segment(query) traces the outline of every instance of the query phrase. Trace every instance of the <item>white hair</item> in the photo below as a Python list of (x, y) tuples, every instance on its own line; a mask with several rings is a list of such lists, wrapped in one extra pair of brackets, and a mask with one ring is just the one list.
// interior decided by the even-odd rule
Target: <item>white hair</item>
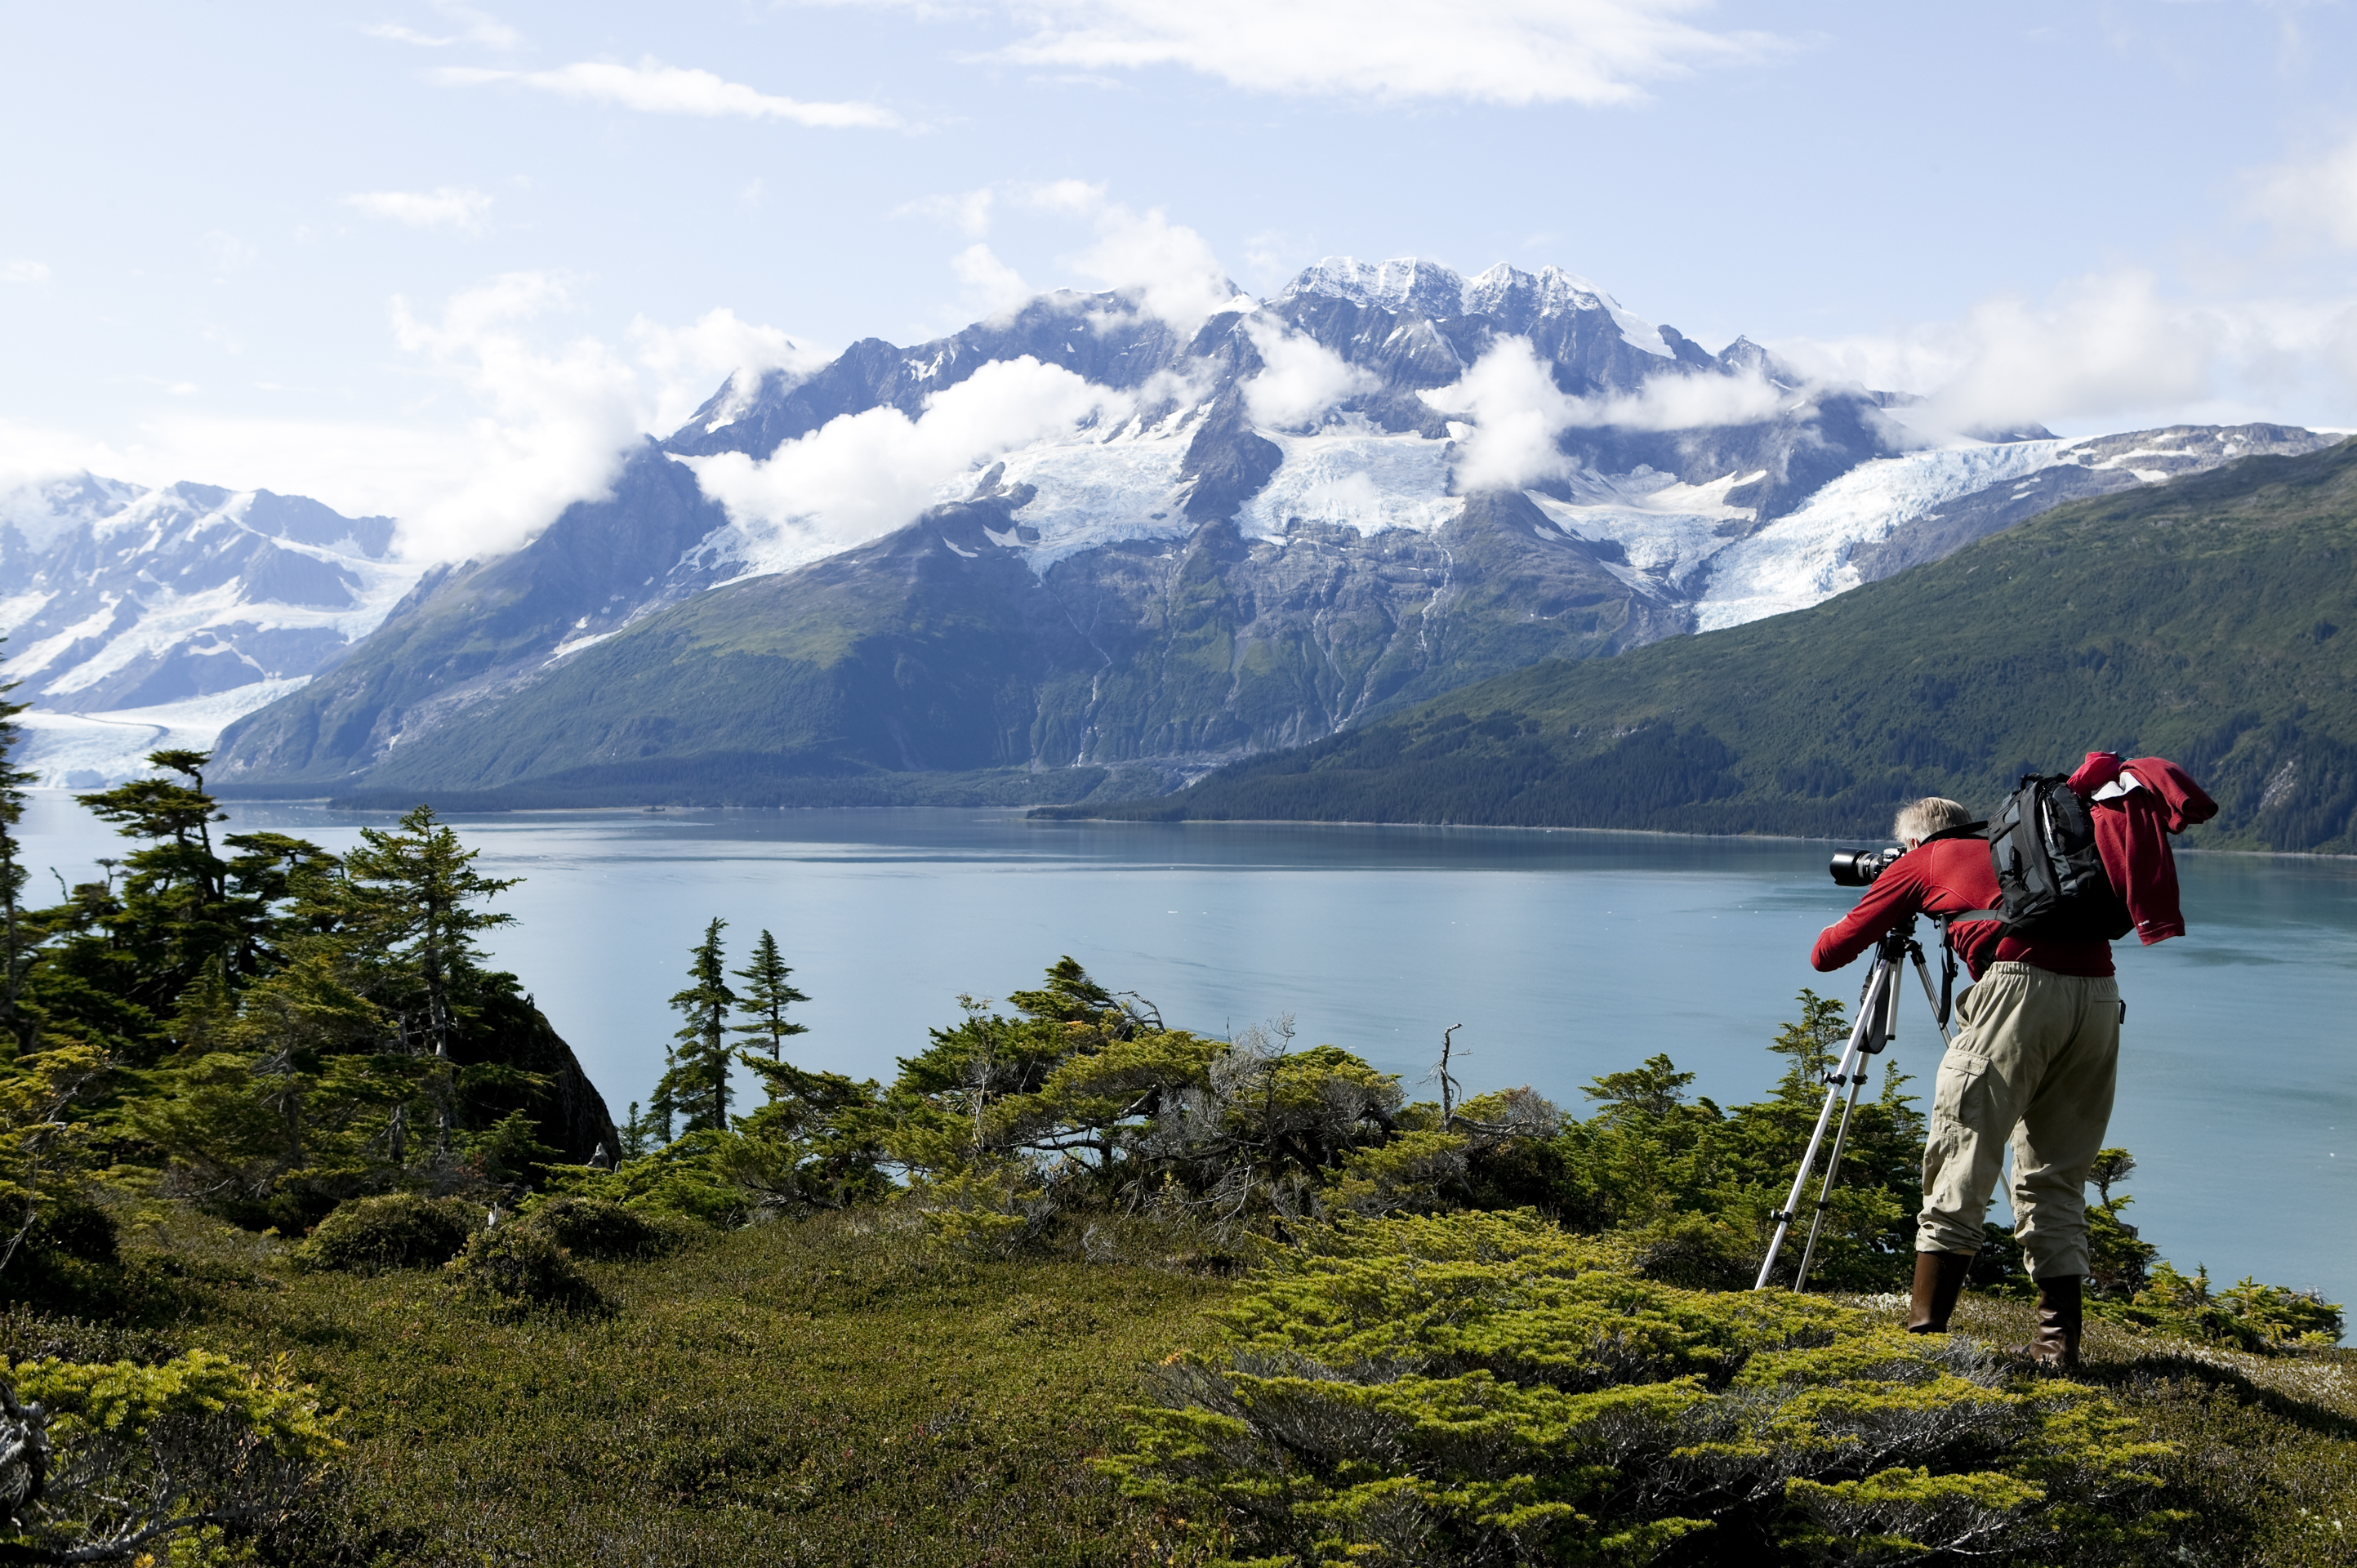
[(1962, 826), (1972, 821), (1969, 811), (1958, 801), (1940, 797), (1925, 797), (1910, 802), (1900, 808), (1894, 820), (1893, 833), (1901, 843), (1924, 840), (1943, 830)]

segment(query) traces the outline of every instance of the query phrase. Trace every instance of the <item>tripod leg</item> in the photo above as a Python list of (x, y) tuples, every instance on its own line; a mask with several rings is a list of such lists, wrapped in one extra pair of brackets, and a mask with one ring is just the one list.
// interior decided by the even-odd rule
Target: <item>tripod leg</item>
[(1917, 950), (1912, 955), (1914, 967), (1921, 982), (1943, 1042), (1953, 1044), (1953, 1038), (1946, 1020), (1943, 1015), (1938, 995), (1933, 989), (1926, 961), (1921, 951)]
[(1803, 1291), (1822, 1228), (1838, 1176), (1838, 1170), (1846, 1144), (1847, 1130), (1863, 1085), (1868, 1077), (1862, 1057), (1854, 1074), (1850, 1075), (1848, 1094), (1837, 1130), (1802, 1258), (1792, 1287), (1796, 1294)]
[(1878, 959), (1869, 977), (1852, 1032), (1834, 1078), (1829, 1080), (1828, 1092), (1783, 1208), (1776, 1214), (1777, 1228), (1760, 1270), (1754, 1289), (1766, 1289), (1775, 1262), (1787, 1238), (1809, 1176), (1841, 1091), (1841, 1079), (1855, 1073), (1863, 1076), (1863, 1045), (1874, 1025), (1886, 989), (1895, 981), (1895, 970), (1887, 960)]
[[(1820, 1232), (1837, 1178), (1851, 1117), (1867, 1076), (1863, 1059), (1851, 1079), (1848, 1099), (1838, 1126), (1813, 1222), (1792, 1287), (1796, 1293), (1803, 1290)], [(1896, 996), (1900, 985), (1894, 972), (1886, 1001), (1889, 1012), (1877, 1015), (1874, 1026), (1880, 1037), (1867, 1047), (1866, 1054), (1874, 1054), (1895, 1038)], [(1937, 1022), (1939, 1010), (1925, 961), (1919, 949), (1911, 951), (1914, 966)], [(1943, 1040), (1949, 1037), (1944, 1022), (1939, 1024)]]

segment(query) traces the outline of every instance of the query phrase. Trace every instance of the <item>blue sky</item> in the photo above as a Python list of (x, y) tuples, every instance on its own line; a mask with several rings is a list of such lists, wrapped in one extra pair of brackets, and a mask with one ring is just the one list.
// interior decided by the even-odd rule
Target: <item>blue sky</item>
[[(18, 476), (81, 466), (152, 484), (182, 478), (308, 492), (342, 508), (421, 515), (467, 490), (468, 528), (516, 534), (543, 521), (638, 430), (666, 428), (740, 360), (787, 361), (869, 335), (911, 343), (989, 312), (1023, 287), (1101, 286), (1211, 265), (1259, 294), (1324, 254), (1563, 265), (1715, 349), (1746, 333), (1815, 368), (2088, 432), (2195, 417), (2357, 425), (2357, 23), (2345, 6), (2279, 4), (1642, 5), (1618, 0), (1040, 0), (1034, 4), (435, 5), (426, 0), (177, 5), (0, 5), (0, 134), (11, 154), (0, 166), (0, 468)], [(459, 529), (426, 546), (447, 553), (481, 542)]]

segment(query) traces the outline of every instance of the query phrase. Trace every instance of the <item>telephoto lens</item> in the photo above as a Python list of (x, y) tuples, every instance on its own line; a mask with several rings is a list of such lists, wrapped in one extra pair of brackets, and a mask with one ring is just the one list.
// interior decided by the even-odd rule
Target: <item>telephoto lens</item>
[(1835, 884), (1844, 886), (1867, 886), (1904, 853), (1900, 848), (1894, 846), (1877, 851), (1837, 853), (1830, 858), (1829, 874)]

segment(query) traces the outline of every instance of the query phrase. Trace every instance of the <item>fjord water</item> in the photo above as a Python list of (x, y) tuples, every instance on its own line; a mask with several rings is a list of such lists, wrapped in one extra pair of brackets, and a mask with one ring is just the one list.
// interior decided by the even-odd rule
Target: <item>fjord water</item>
[[(1823, 842), (1508, 830), (1031, 822), (1012, 812), (897, 810), (525, 813), (452, 819), (489, 875), (525, 878), (498, 904), (519, 918), (489, 941), (572, 1044), (618, 1116), (651, 1087), (676, 1017), (664, 1006), (708, 918), (724, 917), (734, 966), (762, 928), (774, 931), (810, 1001), (797, 1009), (802, 1065), (884, 1079), (958, 1015), (958, 993), (1002, 998), (1068, 952), (1107, 985), (1151, 998), (1171, 1025), (1218, 1035), (1291, 1014), (1300, 1044), (1335, 1043), (1403, 1076), (1418, 1097), (1446, 1027), (1459, 1024), (1458, 1076), (1472, 1091), (1527, 1082), (1573, 1110), (1587, 1080), (1664, 1051), (1723, 1104), (1764, 1093), (1780, 1064), (1762, 1048), (1804, 984), (1854, 1004), (1865, 965), (1819, 977), (1806, 964), (1810, 941), (1851, 899), (1827, 879)], [(2357, 995), (2357, 860), (2187, 854), (2179, 861), (2191, 934), (2150, 949), (2116, 948), (2128, 1013), (2111, 1142), (2136, 1154), (2132, 1220), (2179, 1267), (2206, 1263), (2222, 1283), (2247, 1273), (2357, 1305), (2357, 1083), (2349, 1004)], [(42, 792), (27, 812), (28, 863), (78, 881), (126, 845), (63, 796)], [(232, 804), (227, 832), (272, 828), (342, 850), (389, 816), (284, 804)], [(1939, 1041), (1912, 985), (1893, 1057), (1927, 1097)]]

